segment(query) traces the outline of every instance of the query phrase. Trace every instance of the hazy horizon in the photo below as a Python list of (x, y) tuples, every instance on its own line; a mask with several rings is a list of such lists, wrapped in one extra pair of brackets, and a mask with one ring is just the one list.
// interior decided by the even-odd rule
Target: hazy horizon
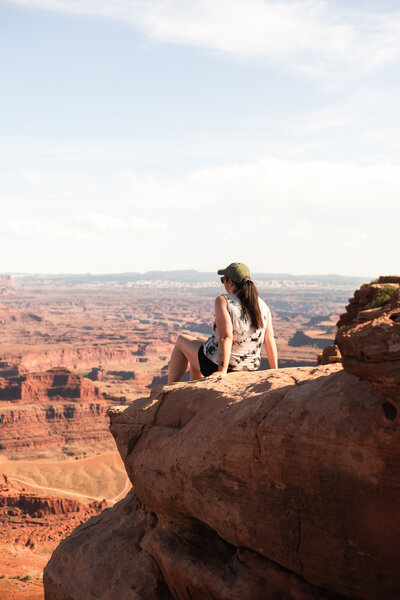
[[(105, 272), (101, 271), (97, 272), (93, 271), (81, 272), (37, 272), (33, 271), (17, 272), (0, 272), (0, 275), (6, 275), (18, 277), (28, 276), (34, 276), (43, 277), (47, 276), (54, 277), (80, 277), (84, 276), (93, 277), (131, 276), (142, 276), (158, 274), (160, 275), (177, 274), (192, 274), (202, 276), (208, 276), (214, 278), (219, 281), (219, 276), (217, 271), (204, 271), (197, 269), (169, 269), (165, 270), (155, 269), (145, 271), (121, 271)], [(285, 277), (294, 278), (310, 278), (314, 277), (319, 278), (329, 278), (358, 279), (373, 279), (372, 275), (346, 275), (338, 273), (299, 273), (289, 272), (285, 273), (281, 272), (255, 272), (252, 274), (254, 278), (261, 277), (281, 278)], [(380, 275), (387, 275), (387, 273), (382, 274)]]

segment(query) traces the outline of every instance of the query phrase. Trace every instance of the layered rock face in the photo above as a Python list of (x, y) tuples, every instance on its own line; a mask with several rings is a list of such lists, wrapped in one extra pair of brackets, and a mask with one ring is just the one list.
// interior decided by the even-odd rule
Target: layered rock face
[(355, 293), (353, 297), (349, 299), (349, 303), (346, 308), (346, 312), (342, 314), (337, 324), (339, 329), (344, 326), (350, 326), (365, 321), (372, 320), (387, 310), (396, 306), (400, 306), (399, 292), (400, 286), (400, 276), (381, 276), (376, 282), (362, 285)]
[(50, 398), (75, 400), (82, 399), (97, 399), (101, 396), (98, 389), (85, 379), (77, 374), (62, 368), (56, 368), (43, 372), (33, 373), (12, 377), (5, 379), (0, 378), (0, 400), (10, 400), (13, 402), (35, 402)]
[[(360, 324), (342, 328), (337, 332), (336, 341), (341, 351), (344, 368), (349, 372), (363, 379), (371, 381), (376, 389), (380, 390), (388, 396), (388, 403), (392, 397), (400, 401), (400, 304), (398, 308), (385, 310), (384, 314)], [(397, 412), (398, 407), (393, 406), (393, 411)]]
[(10, 481), (5, 474), (0, 473), (0, 520), (3, 521), (3, 527), (10, 524), (9, 517), (13, 517), (15, 524), (17, 518), (26, 520), (38, 518), (39, 519), (63, 515), (75, 516), (79, 513), (87, 518), (92, 515), (100, 513), (107, 505), (107, 501), (94, 501), (88, 505), (74, 499), (57, 496), (42, 496), (27, 488)]
[(397, 566), (400, 535), (398, 504), (400, 444), (398, 414), (387, 413), (386, 394), (343, 370), (339, 363), (313, 368), (296, 368), (255, 373), (232, 373), (220, 380), (206, 380), (160, 387), (147, 399), (135, 400), (130, 406), (110, 409), (111, 428), (134, 489), (125, 499), (80, 527), (56, 549), (44, 573), (46, 600), (126, 599), (233, 600), (344, 598), (391, 600), (397, 596), (400, 583)]
[(19, 454), (33, 450), (92, 442), (111, 442), (106, 423), (106, 412), (110, 405), (121, 403), (124, 399), (110, 397), (100, 393), (92, 382), (65, 369), (54, 369), (47, 371), (0, 379), (0, 451)]
[[(38, 587), (40, 572), (42, 568), (44, 556), (62, 539), (80, 524), (86, 521), (92, 516), (98, 514), (107, 506), (106, 502), (93, 501), (89, 506), (77, 500), (54, 495), (41, 495), (35, 490), (10, 481), (5, 475), (0, 473), (0, 562), (1, 566), (0, 591), (0, 597), (6, 599), (18, 598), (35, 599), (43, 598)], [(24, 584), (29, 586), (29, 590), (24, 590), (18, 583), (21, 579), (19, 567), (22, 562), (23, 568), (22, 573), (29, 574), (28, 578), (29, 582)]]

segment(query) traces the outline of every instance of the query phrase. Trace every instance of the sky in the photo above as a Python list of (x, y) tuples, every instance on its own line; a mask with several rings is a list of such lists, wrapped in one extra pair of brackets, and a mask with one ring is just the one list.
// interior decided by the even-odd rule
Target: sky
[(400, 220), (400, 5), (395, 0), (73, 0), (0, 0), (0, 206), (1, 212), (0, 273), (100, 273), (180, 269), (215, 271), (233, 261), (245, 262), (255, 272), (304, 274), (327, 273), (369, 277), (399, 273), (398, 233)]

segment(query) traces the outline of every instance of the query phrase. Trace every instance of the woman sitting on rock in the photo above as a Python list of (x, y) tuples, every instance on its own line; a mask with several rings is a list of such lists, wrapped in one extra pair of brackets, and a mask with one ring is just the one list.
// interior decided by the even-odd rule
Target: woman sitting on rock
[(217, 377), (224, 376), (231, 371), (254, 371), (260, 367), (262, 345), (264, 341), (270, 368), (278, 368), (277, 350), (274, 337), (271, 314), (267, 305), (259, 296), (256, 286), (252, 281), (248, 267), (242, 263), (232, 263), (218, 272), (227, 293), (217, 297), (215, 301), (215, 320), (211, 337), (201, 339), (185, 334), (179, 335), (172, 353), (169, 368), (168, 383), (179, 382), (190, 364), (190, 380), (206, 377)]

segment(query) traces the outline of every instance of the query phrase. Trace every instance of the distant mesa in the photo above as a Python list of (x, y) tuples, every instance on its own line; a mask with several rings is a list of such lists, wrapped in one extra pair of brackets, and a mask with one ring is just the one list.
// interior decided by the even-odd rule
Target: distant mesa
[(1, 303), (0, 304), (0, 325), (11, 324), (15, 323), (24, 322), (28, 323), (34, 321), (38, 322), (42, 322), (43, 318), (38, 315), (7, 306)]
[(102, 393), (91, 381), (64, 368), (55, 368), (43, 372), (27, 373), (0, 379), (0, 453), (19, 455), (50, 449), (57, 450), (61, 454), (69, 454), (68, 448), (83, 448), (91, 444), (106, 445), (112, 449), (111, 438), (106, 426), (105, 416), (109, 406), (126, 402), (124, 397), (115, 397)]
[(13, 293), (19, 286), (11, 276), (12, 275), (0, 275), (0, 295), (3, 294)]
[(0, 379), (0, 400), (7, 400), (11, 402), (24, 402), (33, 403), (38, 401), (59, 400), (67, 400), (71, 401), (82, 400), (98, 400), (100, 396), (98, 388), (79, 375), (63, 368), (56, 368), (43, 372), (33, 373)]
[(299, 329), (291, 338), (287, 344), (292, 347), (311, 346), (319, 348), (324, 348), (327, 344), (329, 340), (325, 339), (311, 338), (305, 334)]

